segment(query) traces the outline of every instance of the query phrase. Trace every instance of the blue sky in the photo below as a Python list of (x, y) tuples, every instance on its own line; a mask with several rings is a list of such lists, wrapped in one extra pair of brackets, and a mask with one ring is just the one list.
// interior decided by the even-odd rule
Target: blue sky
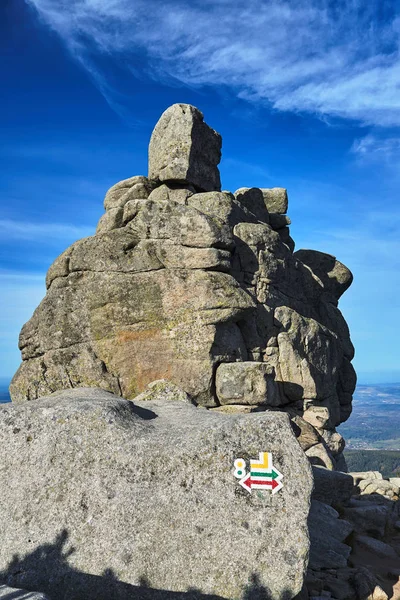
[(0, 109), (1, 145), (0, 196), (3, 204), (0, 216), (0, 377), (9, 378), (19, 365), (18, 332), (44, 294), (44, 274), (54, 258), (76, 239), (92, 234), (103, 209), (102, 201), (107, 188), (121, 179), (147, 172), (147, 146), (153, 126), (165, 108), (176, 101), (194, 104), (204, 112), (206, 121), (223, 135), (222, 184), (232, 191), (243, 186), (288, 187), (292, 234), (298, 248), (312, 248), (332, 253), (353, 270), (355, 281), (339, 305), (348, 321), (356, 349), (355, 365), (362, 383), (400, 381), (399, 343), (400, 269), (400, 59), (400, 7), (396, 0), (286, 0), (161, 0), (2, 0), (0, 10), (1, 82)]

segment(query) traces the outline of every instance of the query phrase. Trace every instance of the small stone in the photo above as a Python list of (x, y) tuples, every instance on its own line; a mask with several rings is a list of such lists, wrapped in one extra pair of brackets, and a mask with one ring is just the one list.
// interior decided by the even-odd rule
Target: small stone
[(254, 216), (244, 210), (231, 193), (227, 192), (209, 192), (197, 193), (191, 196), (187, 200), (187, 205), (210, 217), (231, 230), (239, 222), (246, 220), (251, 222), (256, 220)]
[[(390, 490), (393, 492), (393, 487), (390, 482), (383, 479), (374, 479), (368, 480), (361, 480), (358, 484), (358, 488), (362, 494), (383, 493), (383, 494)], [(397, 486), (395, 489), (398, 490)]]
[(344, 264), (337, 260), (335, 256), (325, 253), (313, 250), (300, 249), (294, 254), (298, 259), (311, 268), (313, 272), (322, 282), (328, 293), (331, 294), (334, 300), (338, 300), (342, 294), (346, 291), (353, 281), (353, 276), (350, 270)]
[(260, 362), (236, 362), (232, 363), (222, 363), (218, 368), (216, 374), (216, 394), (221, 404), (235, 404), (258, 405), (279, 406), (280, 399), (274, 379), (273, 370), (268, 364)]
[(233, 245), (231, 232), (222, 221), (218, 221), (199, 211), (194, 208), (169, 201), (160, 201), (156, 202), (148, 200), (143, 203), (134, 219), (128, 222), (127, 228), (139, 239), (168, 240), (173, 243), (185, 246), (203, 248), (216, 247), (229, 250)]
[(96, 230), (96, 235), (100, 235), (121, 227), (123, 223), (123, 208), (112, 208), (102, 215), (98, 223)]
[(291, 220), (290, 219), (287, 215), (283, 215), (275, 213), (270, 213), (269, 218), (269, 223), (271, 227), (275, 230), (279, 230), (284, 228), (291, 224)]
[(231, 265), (231, 254), (229, 251), (215, 248), (193, 248), (173, 243), (160, 241), (156, 246), (156, 253), (157, 257), (166, 268), (173, 269), (207, 269), (228, 272)]
[(104, 232), (101, 236), (97, 235), (79, 240), (71, 248), (71, 254), (69, 262), (69, 269), (70, 273), (86, 271), (95, 272), (130, 272), (130, 273), (162, 269), (162, 263), (158, 260), (154, 250), (154, 242), (147, 240), (138, 241), (125, 227), (108, 232)]
[(127, 201), (123, 208), (123, 215), (122, 222), (125, 226), (127, 223), (135, 218), (142, 206), (144, 206), (145, 201), (141, 199), (133, 199), (128, 201)]
[(330, 470), (335, 470), (335, 465), (334, 460), (328, 449), (324, 443), (318, 443), (305, 451), (305, 453), (309, 459), (311, 464), (321, 466), (326, 468)]
[(183, 402), (187, 404), (191, 404), (190, 396), (178, 386), (167, 380), (163, 379), (161, 380), (156, 380), (147, 385), (146, 390), (139, 395), (135, 397), (134, 401), (135, 403), (142, 402), (149, 402), (149, 401), (157, 403), (159, 402), (163, 403), (168, 402)]
[(297, 436), (298, 441), (304, 451), (308, 450), (313, 446), (320, 443), (321, 437), (313, 426), (309, 423), (299, 416), (293, 416), (292, 421), (299, 430), (299, 434)]
[(337, 471), (332, 471), (320, 466), (313, 466), (314, 484), (313, 498), (330, 505), (345, 504), (349, 501), (353, 491), (353, 480), (348, 474)]
[(325, 428), (330, 422), (330, 412), (328, 407), (324, 406), (319, 406), (313, 405), (303, 412), (303, 419), (309, 423), (314, 427), (321, 430)]
[(270, 213), (274, 213), (283, 214), (287, 213), (288, 207), (288, 199), (287, 190), (284, 188), (260, 188), (263, 195), (265, 204), (269, 212)]
[(345, 440), (341, 434), (334, 430), (328, 430), (324, 429), (322, 433), (323, 438), (327, 446), (335, 459), (342, 453), (345, 447)]
[[(146, 199), (154, 186), (154, 182), (149, 181), (145, 176), (135, 176), (119, 182), (110, 188), (107, 192), (104, 201), (104, 207), (107, 211), (113, 208), (119, 208), (123, 207), (127, 200), (134, 198), (142, 199)], [(130, 192), (130, 197), (126, 196), (127, 192)]]
[(234, 192), (234, 195), (237, 200), (264, 223), (269, 223), (269, 213), (264, 200), (264, 196), (261, 189), (257, 188), (240, 188)]
[(367, 600), (388, 600), (389, 598), (385, 591), (378, 585), (374, 587), (374, 591), (368, 596)]
[(353, 524), (354, 529), (357, 533), (383, 537), (389, 519), (390, 511), (388, 505), (364, 504), (358, 503), (358, 506), (350, 506), (343, 509), (343, 517)]
[(180, 204), (186, 204), (189, 197), (196, 193), (196, 189), (192, 186), (174, 185), (171, 183), (169, 184), (164, 184), (154, 189), (149, 196), (149, 199), (155, 201), (163, 200), (176, 202)]
[(203, 191), (221, 190), (220, 177), (218, 167), (221, 157), (221, 136), (204, 122), (203, 114), (196, 108), (187, 104), (174, 104), (163, 113), (153, 131), (149, 146), (149, 178), (165, 182), (171, 182), (188, 183)]
[(338, 568), (347, 566), (347, 559), (351, 551), (351, 547), (342, 542), (349, 536), (353, 529), (352, 525), (346, 521), (339, 518), (339, 513), (330, 506), (324, 503), (313, 500), (311, 504), (310, 512), (308, 521), (309, 525), (310, 543), (310, 560), (309, 567), (314, 569)]
[(350, 475), (353, 479), (355, 484), (358, 484), (360, 481), (365, 480), (371, 480), (378, 479), (382, 480), (383, 478), (382, 474), (378, 471), (366, 471), (364, 472), (349, 472), (348, 475)]
[(384, 542), (368, 536), (362, 535), (357, 535), (355, 539), (354, 547), (356, 548), (358, 547), (372, 553), (378, 557), (382, 558), (391, 559), (398, 559), (398, 555), (392, 547)]

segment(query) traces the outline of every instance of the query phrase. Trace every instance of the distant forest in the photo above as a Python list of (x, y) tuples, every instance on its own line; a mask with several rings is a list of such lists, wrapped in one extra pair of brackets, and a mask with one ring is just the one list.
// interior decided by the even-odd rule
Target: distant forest
[(354, 450), (345, 450), (345, 456), (349, 471), (380, 471), (384, 477), (400, 477), (400, 451), (384, 450)]

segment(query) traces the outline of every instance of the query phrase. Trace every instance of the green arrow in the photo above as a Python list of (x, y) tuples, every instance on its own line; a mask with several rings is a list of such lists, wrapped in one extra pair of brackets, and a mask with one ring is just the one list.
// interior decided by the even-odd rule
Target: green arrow
[(251, 471), (251, 477), (266, 477), (274, 480), (280, 476), (279, 472), (278, 474), (273, 468), (272, 471), (268, 472), (257, 472)]

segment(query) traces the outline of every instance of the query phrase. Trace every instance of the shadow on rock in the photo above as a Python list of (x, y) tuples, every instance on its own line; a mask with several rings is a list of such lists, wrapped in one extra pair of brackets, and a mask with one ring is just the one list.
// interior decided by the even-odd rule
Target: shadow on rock
[[(221, 596), (204, 594), (200, 590), (192, 588), (185, 592), (178, 592), (156, 589), (152, 588), (150, 583), (144, 575), (139, 579), (139, 585), (134, 585), (120, 581), (112, 569), (107, 569), (100, 575), (93, 575), (77, 570), (68, 563), (68, 559), (75, 551), (74, 547), (67, 548), (68, 538), (68, 531), (64, 529), (56, 538), (54, 543), (43, 544), (25, 556), (15, 555), (5, 570), (0, 572), (0, 583), (16, 588), (45, 593), (53, 600), (224, 600)], [(274, 598), (269, 590), (261, 585), (257, 574), (253, 574), (251, 581), (245, 589), (242, 600), (291, 600), (292, 596), (289, 592), (285, 592), (278, 598)], [(3, 598), (4, 600), (12, 600), (14, 591)]]

